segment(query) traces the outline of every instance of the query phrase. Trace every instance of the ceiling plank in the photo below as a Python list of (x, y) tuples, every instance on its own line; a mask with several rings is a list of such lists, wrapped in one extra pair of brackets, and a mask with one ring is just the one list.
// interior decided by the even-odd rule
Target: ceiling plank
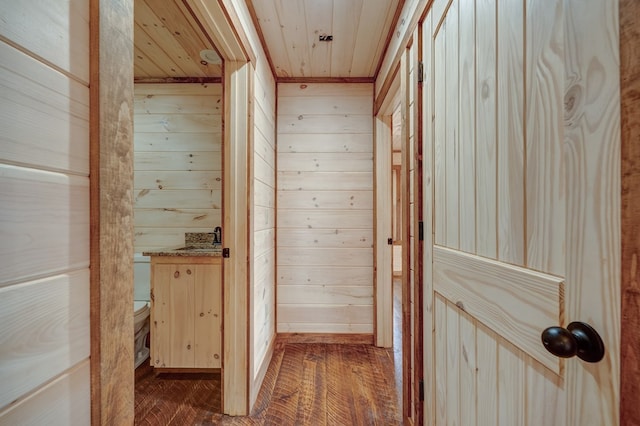
[(321, 0), (307, 0), (305, 3), (305, 17), (309, 33), (307, 36), (310, 47), (311, 77), (331, 77), (331, 60), (332, 42), (319, 42), (319, 35), (331, 35), (333, 32), (333, 1)]
[[(379, 51), (380, 41), (384, 42), (390, 25), (387, 21), (393, 18), (393, 11), (390, 17), (388, 12), (392, 5), (386, 0), (368, 0), (366, 6), (362, 7), (360, 16), (355, 46), (353, 50), (353, 57), (351, 67), (351, 75), (370, 75), (373, 67), (374, 69), (381, 54)], [(371, 28), (380, 28), (384, 31), (373, 32)]]
[(146, 58), (154, 63), (160, 71), (160, 74), (152, 75), (154, 77), (169, 76), (176, 77), (184, 75), (186, 74), (171, 57), (158, 45), (156, 41), (148, 35), (140, 25), (135, 24), (134, 34), (135, 44), (137, 48)]
[(134, 46), (134, 68), (137, 67), (141, 69), (147, 76), (167, 75), (165, 71), (156, 64), (147, 54), (147, 53)]
[(153, 40), (157, 49), (162, 49), (169, 58), (183, 71), (183, 75), (202, 76), (207, 74), (199, 68), (199, 58), (193, 58), (187, 53), (176, 39), (174, 34), (170, 31), (148, 5), (143, 1), (135, 1), (135, 16), (136, 26), (135, 43), (139, 46), (141, 50), (146, 50), (142, 43), (141, 36)]
[[(406, 0), (249, 0), (248, 5), (262, 42), (277, 80), (297, 78), (374, 78), (381, 66), (385, 50), (391, 39), (390, 31), (394, 30)], [(330, 42), (319, 42), (319, 35), (331, 35), (334, 39)]]
[(356, 43), (357, 28), (361, 25), (366, 25), (359, 21), (363, 4), (363, 0), (357, 0), (343, 1), (339, 0), (334, 2), (333, 17), (333, 33), (332, 50), (331, 77), (348, 77), (352, 76), (352, 71), (351, 66)]
[(275, 73), (277, 77), (287, 77), (292, 75), (288, 56), (286, 50), (286, 42), (283, 37), (277, 12), (275, 2), (267, 1), (251, 2), (258, 18), (258, 22), (266, 42), (266, 49), (274, 66)]
[(387, 19), (384, 25), (384, 29), (381, 33), (386, 35), (380, 38), (380, 43), (376, 51), (376, 59), (374, 64), (374, 68), (370, 70), (370, 75), (377, 76), (382, 64), (382, 62), (386, 53), (392, 36), (394, 28), (396, 28), (405, 0), (400, 0), (396, 3), (398, 4), (390, 3), (389, 8), (387, 12)]
[(285, 44), (285, 48), (288, 58), (288, 64), (289, 75), (307, 76), (311, 76), (310, 61), (310, 47), (308, 41), (308, 34), (306, 22), (304, 4), (300, 1), (279, 0), (275, 2), (275, 7), (283, 40)]

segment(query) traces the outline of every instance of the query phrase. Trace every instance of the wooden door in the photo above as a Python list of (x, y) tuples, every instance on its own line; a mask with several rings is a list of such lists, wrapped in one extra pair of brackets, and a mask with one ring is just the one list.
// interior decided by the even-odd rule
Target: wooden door
[[(515, 1), (483, 0), (436, 0), (422, 25), (426, 78), (423, 95), (425, 151), (425, 214), (433, 216), (425, 252), (425, 364), (426, 395), (424, 424), (489, 425), (610, 425), (618, 424), (620, 238), (618, 12), (615, 0), (532, 0)], [(574, 320), (589, 323), (600, 333), (607, 349), (603, 360), (593, 365), (575, 358), (564, 360), (551, 355), (541, 344), (540, 333), (548, 326), (565, 326)]]
[(194, 266), (186, 264), (158, 264), (153, 266), (152, 273), (152, 286), (151, 349), (151, 361), (153, 366), (157, 368), (194, 368), (194, 285), (195, 281)]

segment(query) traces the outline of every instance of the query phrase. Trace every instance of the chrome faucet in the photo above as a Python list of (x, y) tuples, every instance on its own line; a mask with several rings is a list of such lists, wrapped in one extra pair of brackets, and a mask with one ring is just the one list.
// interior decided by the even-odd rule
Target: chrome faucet
[(222, 244), (222, 229), (220, 226), (216, 226), (213, 233), (213, 240), (212, 244), (215, 245), (217, 244), (218, 245)]

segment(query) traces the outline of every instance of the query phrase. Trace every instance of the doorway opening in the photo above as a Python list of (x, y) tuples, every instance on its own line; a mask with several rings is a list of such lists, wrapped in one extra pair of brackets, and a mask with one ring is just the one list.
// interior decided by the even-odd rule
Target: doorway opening
[[(153, 254), (179, 247), (222, 247), (223, 225), (223, 117), (224, 113), (223, 62), (211, 38), (186, 2), (147, 0), (134, 3), (134, 150), (134, 300), (148, 303), (151, 308), (146, 341), (141, 335), (134, 354), (151, 352), (151, 358), (136, 360), (134, 404), (136, 420), (154, 418), (161, 423), (168, 422), (166, 415), (187, 419), (193, 405), (204, 406), (213, 413), (222, 413), (222, 313), (223, 287), (218, 284), (221, 265), (153, 265)], [(159, 268), (195, 273), (174, 282), (162, 277)], [(189, 326), (197, 312), (201, 311), (202, 319)], [(205, 305), (197, 300), (203, 294), (207, 295)]]

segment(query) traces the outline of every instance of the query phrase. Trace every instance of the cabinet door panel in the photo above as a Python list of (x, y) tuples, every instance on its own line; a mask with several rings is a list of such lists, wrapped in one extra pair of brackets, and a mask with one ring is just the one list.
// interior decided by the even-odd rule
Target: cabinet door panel
[(221, 321), (222, 317), (221, 306), (221, 265), (211, 265), (195, 265), (195, 328), (194, 337), (195, 345), (194, 368), (221, 368)]
[(194, 265), (162, 264), (154, 266), (154, 273), (152, 333), (152, 362), (155, 368), (192, 368), (194, 363), (194, 297), (195, 271)]

